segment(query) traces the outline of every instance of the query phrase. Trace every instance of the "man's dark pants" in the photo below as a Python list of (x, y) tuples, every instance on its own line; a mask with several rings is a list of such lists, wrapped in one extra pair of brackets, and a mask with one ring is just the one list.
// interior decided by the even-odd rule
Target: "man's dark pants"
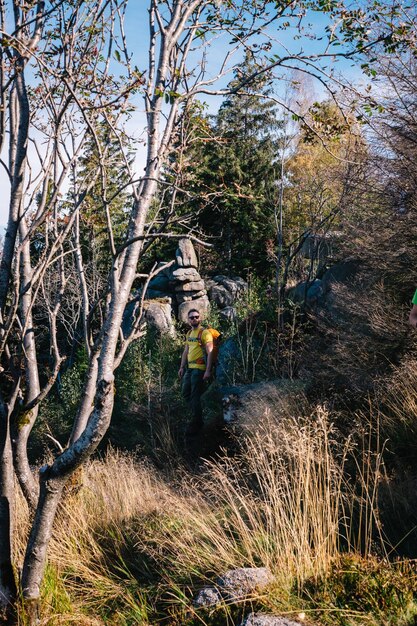
[(201, 397), (204, 392), (205, 388), (203, 379), (204, 371), (196, 368), (187, 368), (182, 381), (182, 392), (192, 414), (192, 421), (190, 425), (192, 427), (199, 427), (203, 425), (201, 399)]

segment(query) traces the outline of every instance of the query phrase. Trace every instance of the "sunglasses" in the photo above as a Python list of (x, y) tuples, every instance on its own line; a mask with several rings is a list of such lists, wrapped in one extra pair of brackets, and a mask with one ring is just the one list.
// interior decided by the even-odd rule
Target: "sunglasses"
[(190, 320), (197, 319), (195, 320), (199, 319), (199, 316), (189, 316), (189, 317)]

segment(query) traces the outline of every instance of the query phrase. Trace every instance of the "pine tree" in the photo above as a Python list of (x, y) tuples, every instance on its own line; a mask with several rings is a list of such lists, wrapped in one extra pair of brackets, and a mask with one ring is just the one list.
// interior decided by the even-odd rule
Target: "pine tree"
[(229, 86), (230, 90), (237, 89), (222, 104), (217, 115), (209, 119), (211, 140), (205, 140), (193, 147), (194, 177), (192, 185), (199, 225), (206, 234), (217, 238), (215, 248), (219, 256), (219, 267), (225, 272), (241, 274), (252, 270), (263, 274), (271, 271), (266, 252), (268, 243), (274, 232), (273, 202), (276, 174), (279, 130), (281, 125), (275, 106), (268, 98), (269, 93), (268, 76), (264, 74), (250, 84), (239, 87), (247, 76), (253, 74), (256, 69), (251, 59), (247, 58), (237, 70)]

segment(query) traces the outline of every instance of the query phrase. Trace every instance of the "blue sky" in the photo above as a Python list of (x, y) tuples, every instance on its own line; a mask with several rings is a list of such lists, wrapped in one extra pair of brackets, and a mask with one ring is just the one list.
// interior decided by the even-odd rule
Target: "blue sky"
[[(316, 34), (316, 39), (304, 37), (298, 39), (299, 31), (295, 28), (289, 27), (284, 30), (277, 31), (275, 27), (270, 27), (268, 33), (272, 46), (268, 56), (279, 55), (285, 55), (287, 50), (297, 53), (315, 54), (323, 50), (325, 41), (318, 38), (326, 33), (324, 29), (328, 22), (326, 15), (317, 12), (311, 16), (311, 33)], [(144, 0), (131, 0), (128, 6), (126, 17), (125, 26), (128, 48), (132, 51), (134, 64), (141, 70), (146, 70), (148, 61), (148, 3)], [(217, 38), (211, 45), (208, 56), (207, 71), (215, 75), (229, 45), (230, 36), (226, 34)], [(138, 139), (142, 138), (146, 124), (141, 96), (137, 93), (135, 100), (136, 111), (127, 125), (128, 132)], [(0, 230), (4, 225), (7, 219), (8, 199), (8, 184), (3, 168), (0, 172), (0, 186), (2, 190), (0, 206)], [(334, 64), (330, 58), (327, 65), (334, 65), (340, 73), (352, 80), (358, 80), (360, 76), (360, 69), (350, 62), (341, 61)], [(229, 73), (216, 83), (216, 89), (225, 88), (232, 75), (232, 68), (243, 57), (241, 52), (235, 55), (229, 66)], [(221, 97), (205, 95), (200, 98), (207, 103), (209, 112), (216, 112), (221, 102)], [(138, 144), (136, 166), (139, 176), (144, 164), (145, 149), (143, 144)], [(276, 86), (277, 95), (279, 98), (285, 87), (285, 81), (277, 81)], [(323, 97), (324, 91), (318, 82), (313, 97)], [(33, 154), (33, 150), (29, 148), (29, 159)]]

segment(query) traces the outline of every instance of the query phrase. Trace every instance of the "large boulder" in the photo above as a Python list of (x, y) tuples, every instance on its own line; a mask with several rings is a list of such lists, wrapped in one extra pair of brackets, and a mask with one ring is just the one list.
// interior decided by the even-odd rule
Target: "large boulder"
[(242, 278), (237, 276), (232, 277), (228, 277), (223, 275), (217, 275), (212, 279), (217, 283), (222, 285), (232, 293), (236, 295), (242, 293), (248, 289), (248, 285), (246, 281)]
[(273, 412), (275, 416), (287, 415), (296, 410), (304, 395), (307, 383), (299, 380), (278, 379), (245, 385), (222, 386), (220, 390), (222, 402), (224, 421), (229, 424), (234, 424), (238, 429), (249, 433), (258, 431), (259, 427), (263, 422), (268, 411), (273, 407)]
[(301, 304), (306, 304), (306, 306), (311, 308), (317, 306), (329, 308), (333, 307), (333, 301), (332, 292), (339, 283), (343, 284), (347, 284), (353, 279), (360, 268), (360, 262), (355, 259), (348, 259), (334, 265), (322, 273), (321, 279), (318, 278), (310, 282), (303, 281), (288, 290), (287, 297), (294, 302)]
[(170, 278), (166, 274), (160, 273), (152, 279), (149, 283), (149, 289), (162, 292), (167, 292), (171, 291), (171, 283)]
[(296, 303), (301, 304), (305, 303), (309, 308), (319, 303), (325, 292), (323, 285), (323, 281), (319, 279), (315, 279), (314, 281), (310, 282), (303, 281), (288, 291), (287, 295), (289, 299)]
[(230, 321), (235, 321), (237, 318), (237, 312), (235, 308), (231, 306), (226, 306), (225, 308), (221, 309), (219, 313), (221, 317)]
[(332, 284), (337, 283), (345, 283), (352, 279), (360, 269), (360, 262), (356, 259), (348, 259), (330, 267), (322, 276), (322, 284), (324, 292), (326, 292), (330, 289)]
[(232, 306), (234, 304), (235, 300), (234, 294), (226, 289), (223, 285), (219, 284), (214, 284), (211, 288), (209, 292), (210, 299), (221, 309)]
[(172, 318), (172, 313), (171, 304), (168, 302), (163, 302), (155, 300), (144, 302), (145, 321), (152, 327), (163, 334), (167, 334), (171, 336), (175, 336), (175, 329)]
[(191, 267), (198, 268), (198, 262), (196, 254), (192, 243), (190, 239), (186, 238), (181, 238), (178, 243), (178, 247), (176, 251), (176, 262), (179, 267)]
[(197, 309), (200, 313), (203, 319), (207, 316), (210, 308), (210, 304), (207, 296), (205, 295), (201, 297), (194, 300), (183, 302), (179, 304), (178, 311), (178, 319), (182, 322), (187, 323), (188, 319), (188, 312), (192, 309)]
[(160, 299), (164, 300), (170, 303), (172, 302), (172, 298), (170, 297), (174, 294), (164, 291), (160, 291), (148, 288), (146, 292), (145, 296), (147, 300)]
[(234, 305), (247, 289), (248, 287), (247, 283), (240, 277), (228, 277), (224, 275), (218, 275), (206, 281), (206, 288), (209, 294), (210, 300), (216, 304), (221, 309)]

